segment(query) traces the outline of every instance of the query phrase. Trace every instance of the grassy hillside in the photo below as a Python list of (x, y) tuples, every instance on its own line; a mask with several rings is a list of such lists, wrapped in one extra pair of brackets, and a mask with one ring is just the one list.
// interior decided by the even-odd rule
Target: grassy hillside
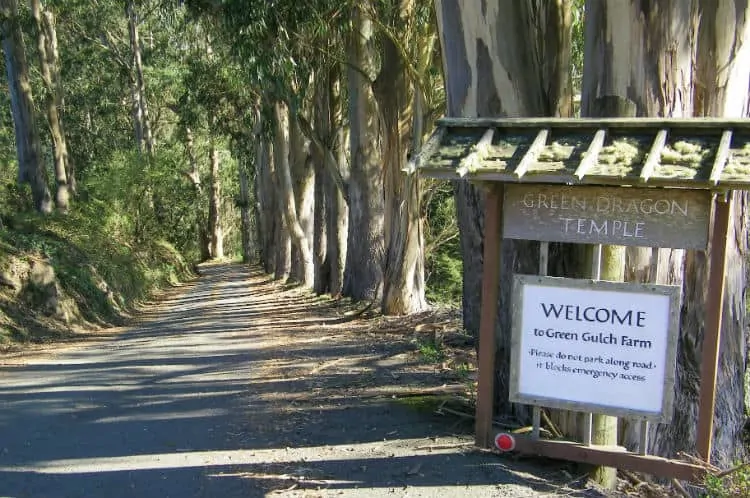
[(122, 324), (124, 319), (137, 303), (159, 289), (192, 276), (191, 269), (177, 250), (164, 241), (149, 239), (135, 243), (120, 235), (101, 217), (106, 210), (94, 203), (81, 205), (69, 215), (42, 217), (33, 215), (3, 216), (0, 231), (0, 350), (24, 343), (52, 341), (80, 333), (91, 327)]

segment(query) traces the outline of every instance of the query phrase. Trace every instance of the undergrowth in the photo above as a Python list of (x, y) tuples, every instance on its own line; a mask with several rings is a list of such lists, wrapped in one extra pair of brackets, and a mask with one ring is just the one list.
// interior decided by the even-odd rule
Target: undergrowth
[(423, 342), (421, 340), (418, 344), (418, 350), (422, 361), (426, 363), (441, 363), (445, 358), (445, 352), (441, 344), (432, 342)]
[(707, 498), (738, 498), (750, 496), (750, 462), (744, 464), (740, 464), (727, 474), (721, 477), (711, 476), (707, 477), (705, 485), (706, 491), (704, 496)]
[(427, 185), (424, 201), (425, 238), (426, 297), (430, 302), (455, 307), (460, 306), (462, 294), (462, 263), (459, 243), (457, 218), (452, 187), (449, 182), (442, 182), (434, 181)]
[(13, 265), (20, 266), (42, 262), (52, 267), (60, 298), (74, 303), (77, 316), (72, 318), (51, 317), (41, 309), (45, 292), (35, 289), (31, 282), (23, 282), (23, 292), (14, 292), (4, 289), (0, 298), (0, 343), (46, 340), (56, 335), (54, 329), (66, 330), (72, 322), (86, 322), (100, 325), (121, 323), (123, 315), (156, 290), (189, 277), (192, 270), (177, 250), (165, 241), (153, 238), (145, 238), (136, 244), (128, 237), (114, 229), (116, 214), (107, 215), (108, 210), (94, 202), (77, 204), (70, 214), (41, 216), (31, 213), (4, 216), (0, 236), (0, 271), (7, 272)]

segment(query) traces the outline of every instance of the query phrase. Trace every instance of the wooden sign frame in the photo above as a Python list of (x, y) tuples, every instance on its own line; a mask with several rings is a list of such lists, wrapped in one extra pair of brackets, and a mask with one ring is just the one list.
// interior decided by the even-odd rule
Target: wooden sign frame
[[(489, 184), (485, 206), (485, 230), (479, 344), (479, 372), (476, 411), (476, 444), (481, 447), (493, 447), (495, 439), (492, 423), (494, 396), (494, 370), (496, 351), (495, 334), (500, 276), (500, 247), (503, 236), (503, 214), (504, 184)], [(727, 238), (732, 200), (730, 193), (712, 193), (712, 211), (705, 331), (700, 374), (699, 413), (697, 432), (697, 449), (704, 462), (710, 463), (713, 432), (713, 418), (723, 306)], [(513, 450), (517, 452), (649, 473), (665, 477), (700, 482), (706, 474), (706, 467), (687, 462), (628, 452), (623, 448), (599, 447), (568, 441), (543, 440), (532, 436), (514, 436)]]
[[(492, 421), (493, 413), (496, 347), (495, 340), (500, 274), (500, 248), (504, 233), (503, 221), (508, 221), (507, 238), (547, 241), (644, 246), (652, 247), (652, 266), (656, 266), (658, 247), (680, 246), (707, 251), (709, 264), (705, 322), (701, 357), (697, 451), (704, 462), (710, 463), (725, 281), (727, 235), (729, 228), (733, 190), (750, 191), (750, 171), (744, 165), (745, 150), (750, 146), (750, 119), (691, 118), (446, 118), (438, 120), (435, 132), (403, 171), (430, 178), (474, 182), (486, 186), (482, 288), (479, 340), (479, 373), (476, 412), (476, 444), (487, 448), (494, 445)], [(707, 206), (698, 225), (689, 220), (681, 234), (680, 226), (688, 217), (682, 216), (664, 237), (654, 230), (646, 237), (646, 226), (635, 227), (638, 218), (620, 218), (618, 227), (608, 224), (605, 230), (601, 217), (577, 216), (565, 221), (566, 237), (559, 238), (560, 226), (553, 223), (564, 204), (544, 206), (548, 212), (519, 212), (504, 220), (512, 205), (504, 205), (505, 189), (518, 191), (528, 186), (560, 192), (573, 187), (594, 189), (615, 188), (624, 196), (648, 189), (655, 194), (671, 190), (670, 195), (703, 197)], [(540, 409), (534, 408), (534, 427), (531, 437), (518, 437), (510, 446), (507, 436), (503, 441), (516, 451), (688, 480), (702, 480), (708, 466), (644, 455), (647, 431), (641, 429), (641, 454), (590, 444), (590, 432), (583, 445), (569, 441), (552, 441), (539, 438)], [(546, 274), (547, 242), (542, 242), (540, 249), (540, 273)], [(579, 225), (580, 218), (593, 219), (586, 239), (586, 221)], [(609, 237), (609, 228), (621, 230), (621, 238)], [(534, 222), (545, 222), (545, 230), (534, 230)], [(630, 221), (626, 231), (623, 222)]]

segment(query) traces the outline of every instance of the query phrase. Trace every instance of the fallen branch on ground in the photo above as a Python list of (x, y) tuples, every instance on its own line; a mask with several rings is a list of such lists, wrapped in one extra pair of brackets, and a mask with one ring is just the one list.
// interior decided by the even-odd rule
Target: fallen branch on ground
[(714, 475), (718, 478), (723, 478), (728, 476), (738, 471), (748, 467), (750, 466), (750, 462), (746, 462), (746, 463), (741, 464), (726, 470), (720, 472)]
[(367, 391), (359, 395), (360, 398), (379, 397), (388, 397), (397, 398), (423, 396), (436, 396), (460, 393), (463, 393), (467, 390), (465, 385), (458, 384), (456, 385), (445, 385), (433, 387), (415, 388), (404, 388), (384, 387), (380, 388), (376, 387), (367, 389)]

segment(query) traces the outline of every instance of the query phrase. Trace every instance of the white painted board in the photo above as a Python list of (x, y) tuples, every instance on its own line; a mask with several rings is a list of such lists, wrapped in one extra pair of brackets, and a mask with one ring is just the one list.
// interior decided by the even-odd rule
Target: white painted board
[(662, 422), (670, 420), (672, 406), (680, 291), (680, 287), (645, 284), (635, 284), (516, 275), (514, 285), (513, 343), (511, 371), (511, 401), (553, 407), (640, 418)]

